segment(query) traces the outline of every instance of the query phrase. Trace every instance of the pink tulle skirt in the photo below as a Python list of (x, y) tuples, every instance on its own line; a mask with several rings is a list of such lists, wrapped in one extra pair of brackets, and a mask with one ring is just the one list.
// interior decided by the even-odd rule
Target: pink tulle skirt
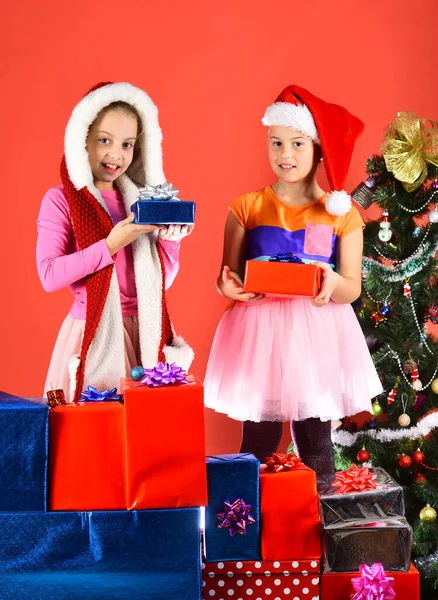
[(211, 351), (204, 383), (206, 406), (237, 420), (266, 421), (287, 421), (318, 417), (324, 420), (333, 420), (370, 409), (372, 398), (382, 392), (382, 387), (368, 350), (362, 330), (350, 305), (331, 302), (322, 307), (314, 307), (308, 299), (272, 299), (249, 303), (238, 302), (224, 314), (216, 332)]
[[(72, 401), (69, 397), (70, 383), (70, 379), (68, 366), (70, 358), (80, 353), (85, 324), (85, 320), (79, 320), (67, 315), (60, 329), (52, 355), (46, 380), (44, 390), (45, 397), (47, 390), (56, 389), (63, 389), (67, 401)], [(138, 321), (137, 317), (124, 317), (125, 366), (127, 375), (133, 367), (139, 364), (139, 348)]]

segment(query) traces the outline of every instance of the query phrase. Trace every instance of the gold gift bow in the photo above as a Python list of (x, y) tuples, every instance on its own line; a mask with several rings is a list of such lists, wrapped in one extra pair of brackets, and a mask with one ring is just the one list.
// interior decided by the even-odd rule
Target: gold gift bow
[(432, 120), (420, 119), (412, 112), (399, 112), (397, 116), (387, 128), (381, 150), (384, 157), (387, 168), (409, 193), (421, 186), (427, 177), (429, 163), (438, 167), (438, 123)]

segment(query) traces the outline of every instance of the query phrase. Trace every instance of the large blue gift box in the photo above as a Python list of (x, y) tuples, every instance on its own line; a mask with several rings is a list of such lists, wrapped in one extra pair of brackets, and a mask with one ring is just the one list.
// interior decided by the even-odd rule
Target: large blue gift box
[(194, 223), (195, 215), (195, 203), (191, 201), (167, 200), (139, 200), (130, 207), (134, 214), (134, 223), (139, 224), (147, 224), (166, 225), (173, 224), (186, 225)]
[[(260, 540), (260, 505), (259, 488), (260, 464), (253, 454), (230, 454), (211, 456), (207, 457), (207, 471), (208, 503), (205, 514), (205, 531), (204, 540), (206, 561), (211, 562), (237, 560), (257, 560), (261, 559)], [(238, 533), (231, 535), (233, 527), (227, 527), (227, 522), (217, 517), (228, 507), (224, 503), (232, 504), (241, 498), (246, 505), (251, 505), (250, 514), (256, 522), (246, 525), (245, 534)]]
[(194, 508), (140, 511), (68, 512), (38, 513), (0, 513), (0, 597), (4, 600), (16, 600), (20, 598), (31, 598), (35, 600), (117, 599), (166, 600), (198, 600), (200, 596), (200, 534), (199, 527), (200, 509)]
[(46, 506), (48, 447), (48, 414), (49, 410), (46, 399), (27, 400), (4, 392), (0, 392), (0, 429), (1, 433), (0, 454), (0, 511), (44, 511)]

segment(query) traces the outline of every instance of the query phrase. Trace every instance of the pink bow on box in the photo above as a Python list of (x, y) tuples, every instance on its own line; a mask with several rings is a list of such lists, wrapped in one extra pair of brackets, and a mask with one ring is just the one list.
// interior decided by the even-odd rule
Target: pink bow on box
[(370, 566), (363, 564), (359, 568), (361, 575), (360, 577), (352, 578), (351, 582), (356, 593), (351, 596), (351, 600), (391, 600), (395, 597), (395, 593), (392, 587), (394, 581), (394, 577), (387, 577), (381, 563), (375, 563)]
[(335, 480), (332, 485), (338, 489), (340, 493), (358, 492), (377, 488), (376, 487), (376, 483), (377, 475), (370, 472), (369, 468), (365, 467), (359, 467), (353, 463), (348, 470), (336, 472)]

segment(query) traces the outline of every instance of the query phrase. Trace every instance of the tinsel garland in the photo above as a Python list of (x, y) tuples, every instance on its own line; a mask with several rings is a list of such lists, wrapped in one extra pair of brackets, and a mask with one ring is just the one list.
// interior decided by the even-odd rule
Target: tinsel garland
[(360, 436), (365, 436), (380, 442), (385, 443), (395, 440), (399, 440), (405, 438), (416, 439), (427, 436), (430, 432), (438, 426), (438, 411), (429, 414), (419, 421), (416, 426), (402, 429), (390, 429), (388, 428), (377, 430), (370, 429), (352, 433), (343, 430), (331, 431), (332, 442), (344, 447), (352, 447)]
[(362, 261), (362, 269), (365, 274), (370, 273), (373, 268), (379, 272), (379, 277), (386, 282), (401, 282), (421, 271), (425, 266), (435, 255), (438, 250), (438, 242), (434, 244), (430, 242), (426, 242), (405, 264), (394, 266), (386, 266), (378, 261), (368, 257), (364, 257)]

